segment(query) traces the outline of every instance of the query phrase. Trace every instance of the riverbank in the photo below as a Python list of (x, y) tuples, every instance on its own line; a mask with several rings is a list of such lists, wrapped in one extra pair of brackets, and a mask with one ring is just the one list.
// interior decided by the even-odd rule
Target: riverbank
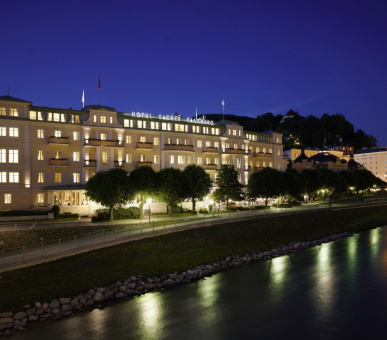
[[(20, 313), (2, 314), (4, 328), (17, 321), (15, 326), (24, 328), (24, 323), (29, 319), (58, 317), (71, 314), (71, 310), (80, 310), (89, 305), (98, 305), (103, 301), (114, 297), (121, 298), (126, 297), (127, 293), (137, 294), (196, 279), (241, 264), (304, 249), (319, 243), (331, 241), (330, 235), (346, 236), (353, 233), (387, 224), (387, 210), (385, 206), (338, 210), (333, 210), (282, 217), (274, 216), (268, 219), (245, 221), (179, 232), (99, 250), (45, 264), (1, 274), (0, 287), (3, 293), (0, 298), (0, 304), (3, 310), (24, 310)], [(64, 299), (58, 299), (62, 296), (73, 297)], [(36, 301), (51, 301), (46, 303)]]

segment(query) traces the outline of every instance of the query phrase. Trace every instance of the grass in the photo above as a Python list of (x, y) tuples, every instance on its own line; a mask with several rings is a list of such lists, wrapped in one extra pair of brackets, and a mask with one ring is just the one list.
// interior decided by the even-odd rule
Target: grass
[(198, 265), (212, 263), (229, 255), (249, 253), (271, 249), (279, 245), (299, 241), (311, 240), (346, 231), (357, 232), (387, 224), (387, 206), (373, 206), (343, 210), (331, 210), (284, 216), (273, 216), (269, 218), (223, 224), (205, 228), (192, 229), (156, 237), (126, 243), (30, 267), (2, 273), (0, 275), (0, 311), (10, 310), (19, 311), (24, 304), (31, 304), (37, 301), (46, 302), (58, 297), (72, 297), (85, 292), (90, 288), (108, 285), (116, 281), (140, 274), (146, 278), (194, 268)]

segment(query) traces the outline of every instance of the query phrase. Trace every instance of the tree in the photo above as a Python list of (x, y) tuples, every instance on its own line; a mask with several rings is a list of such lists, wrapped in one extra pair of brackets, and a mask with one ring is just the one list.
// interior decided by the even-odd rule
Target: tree
[(182, 171), (190, 178), (190, 185), (187, 189), (187, 193), (190, 198), (191, 196), (192, 203), (192, 207), (194, 213), (196, 210), (196, 200), (201, 199), (211, 192), (212, 185), (210, 175), (205, 171), (203, 167), (194, 164), (190, 164)]
[(98, 172), (92, 177), (88, 181), (85, 185), (86, 195), (92, 200), (100, 204), (109, 208), (109, 212), (110, 220), (113, 220), (113, 210), (114, 206), (120, 206), (125, 204), (134, 197), (134, 188), (126, 171), (120, 168), (114, 168), (104, 172)]
[(301, 171), (301, 177), (303, 184), (305, 192), (311, 197), (315, 196), (316, 192), (322, 187), (322, 180), (320, 174), (314, 170), (310, 169), (305, 169)]
[(278, 170), (271, 168), (267, 167), (259, 171), (254, 173), (250, 176), (247, 188), (248, 195), (251, 199), (255, 199), (259, 197), (265, 198), (265, 207), (268, 203), (268, 198), (281, 195), (285, 192), (285, 187), (284, 174)]
[(303, 184), (301, 180), (301, 177), (298, 171), (294, 169), (287, 169), (284, 174), (285, 188), (286, 193), (287, 195), (296, 199), (299, 195), (300, 196), (303, 191)]
[(313, 171), (315, 171), (319, 174), (321, 181), (321, 188), (324, 188), (328, 193), (328, 195), (333, 195), (333, 194), (346, 192), (347, 188), (347, 183), (345, 179), (337, 173), (332, 170), (325, 168), (322, 168), (318, 169)]
[(217, 189), (217, 197), (222, 197), (226, 202), (228, 211), (228, 202), (230, 199), (240, 201), (244, 197), (243, 189), (243, 185), (239, 182), (238, 178), (239, 174), (234, 167), (223, 163), (217, 171), (216, 183)]
[(165, 168), (156, 173), (156, 192), (160, 199), (166, 203), (168, 207), (168, 212), (171, 217), (173, 212), (173, 211), (182, 200), (188, 197), (188, 190), (190, 183), (189, 177), (178, 168)]
[(135, 194), (140, 194), (140, 211), (142, 216), (142, 212), (143, 214), (142, 208), (145, 202), (146, 197), (150, 197), (154, 194), (155, 188), (156, 172), (151, 167), (147, 166), (143, 166), (133, 170), (130, 174), (130, 178), (134, 186)]

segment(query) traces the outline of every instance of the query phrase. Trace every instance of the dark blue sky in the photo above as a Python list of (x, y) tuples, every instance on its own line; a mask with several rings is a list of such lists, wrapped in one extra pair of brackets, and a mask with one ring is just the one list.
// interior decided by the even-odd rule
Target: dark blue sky
[(81, 109), (81, 94), (85, 89), (86, 104), (98, 104), (98, 76), (101, 75), (101, 104), (126, 112), (137, 111), (161, 114), (179, 113), (186, 117), (194, 115), (196, 105), (200, 114), (222, 112), (221, 101), (225, 97), (225, 112), (253, 117), (268, 112), (284, 115), (289, 109), (298, 110), (302, 116), (343, 113), (355, 127), (375, 136), (379, 145), (387, 145), (386, 122), (387, 94), (387, 0), (233, 0), (191, 0), (140, 0), (80, 0), (53, 1), (39, 0), (0, 0), (1, 75), (0, 80), (0, 95), (6, 95), (9, 83), (10, 95), (32, 101), (34, 105)]

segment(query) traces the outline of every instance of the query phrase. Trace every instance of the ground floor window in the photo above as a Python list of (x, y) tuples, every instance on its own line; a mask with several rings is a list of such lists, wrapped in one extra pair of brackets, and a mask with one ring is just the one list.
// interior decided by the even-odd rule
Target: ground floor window
[(7, 204), (11, 204), (12, 202), (12, 194), (4, 194), (4, 203)]

